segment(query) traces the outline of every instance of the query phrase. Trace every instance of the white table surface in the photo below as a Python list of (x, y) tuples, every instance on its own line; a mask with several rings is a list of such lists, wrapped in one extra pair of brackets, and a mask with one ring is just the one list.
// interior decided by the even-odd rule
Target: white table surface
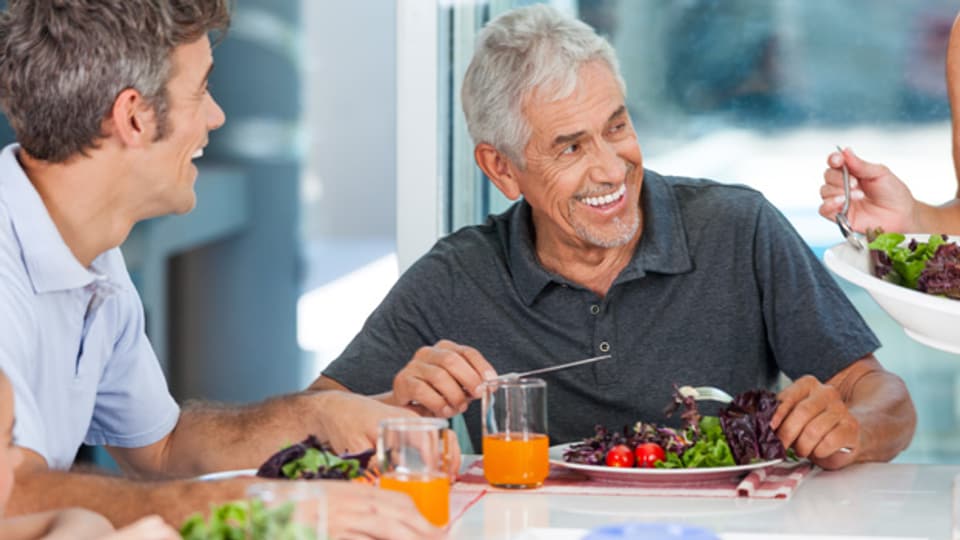
[(953, 478), (960, 473), (960, 466), (891, 464), (858, 464), (839, 471), (819, 471), (800, 485), (789, 500), (724, 499), (542, 494), (534, 490), (511, 493), (488, 492), (451, 527), (450, 539), (501, 539), (530, 540), (550, 537), (549, 528), (559, 529), (552, 536), (558, 540), (574, 536), (569, 529), (587, 529), (602, 525), (628, 521), (684, 523), (706, 527), (731, 538), (737, 537), (733, 533), (767, 533), (773, 539), (782, 534), (840, 538), (844, 536), (920, 538), (939, 540), (952, 538)]

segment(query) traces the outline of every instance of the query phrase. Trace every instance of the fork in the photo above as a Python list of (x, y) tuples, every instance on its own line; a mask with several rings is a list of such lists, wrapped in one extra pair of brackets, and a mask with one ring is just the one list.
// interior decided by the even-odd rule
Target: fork
[[(699, 401), (704, 400), (716, 401), (727, 404), (733, 401), (733, 397), (719, 388), (707, 386), (694, 387), (687, 385), (678, 388), (678, 392), (685, 397), (691, 397), (695, 400)], [(851, 453), (852, 449), (848, 447), (841, 447), (838, 451), (842, 453)]]
[(724, 391), (718, 388), (707, 386), (694, 387), (687, 385), (678, 388), (678, 392), (685, 397), (691, 397), (696, 401), (705, 400), (716, 401), (724, 403), (729, 403), (733, 401), (733, 397)]
[[(841, 211), (836, 215), (835, 220), (841, 231), (842, 235), (847, 241), (852, 246), (858, 251), (863, 251), (863, 244), (857, 237), (855, 232), (849, 223), (847, 216), (851, 200), (850, 191), (850, 184), (848, 168), (844, 162), (842, 169), (843, 174), (844, 196), (844, 202)], [(842, 153), (844, 152), (838, 144), (837, 149)]]

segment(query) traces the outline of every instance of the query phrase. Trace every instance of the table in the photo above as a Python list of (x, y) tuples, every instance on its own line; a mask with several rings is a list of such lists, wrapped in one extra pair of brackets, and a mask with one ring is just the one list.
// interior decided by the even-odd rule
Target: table
[[(954, 476), (960, 474), (960, 466), (872, 463), (854, 465), (839, 471), (819, 471), (803, 483), (789, 500), (674, 498), (542, 494), (535, 490), (512, 493), (488, 492), (451, 527), (450, 538), (455, 540), (478, 539), (513, 539), (530, 538), (521, 532), (530, 528), (592, 528), (600, 525), (627, 521), (678, 522), (703, 526), (718, 532), (804, 534), (927, 538), (931, 540), (951, 539), (952, 522), (952, 487)], [(466, 464), (473, 461), (473, 456), (464, 456)]]

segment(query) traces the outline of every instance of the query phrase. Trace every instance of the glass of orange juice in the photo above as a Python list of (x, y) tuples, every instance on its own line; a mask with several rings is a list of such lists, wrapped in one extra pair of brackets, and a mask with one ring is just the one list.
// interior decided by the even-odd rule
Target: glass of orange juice
[(447, 470), (453, 445), (452, 431), (448, 429), (446, 420), (435, 418), (394, 418), (380, 422), (377, 449), (377, 457), (382, 473), (378, 482), (381, 488), (405, 493), (409, 495), (422, 515), (431, 523), (440, 527), (445, 526), (449, 520), (450, 481)]
[(547, 433), (546, 384), (541, 378), (495, 380), (486, 384), (482, 402), (483, 454), (484, 476), (491, 485), (507, 488), (533, 488), (541, 486), (549, 471), (549, 441)]

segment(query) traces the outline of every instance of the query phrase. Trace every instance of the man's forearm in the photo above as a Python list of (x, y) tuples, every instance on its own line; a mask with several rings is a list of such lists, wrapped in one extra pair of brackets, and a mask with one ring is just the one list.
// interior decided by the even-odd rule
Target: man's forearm
[(190, 476), (220, 470), (257, 468), (271, 455), (283, 447), (300, 441), (313, 431), (310, 426), (321, 421), (323, 396), (310, 391), (273, 398), (259, 403), (241, 406), (227, 406), (207, 403), (193, 402), (185, 404), (179, 423), (171, 435), (170, 449), (166, 458), (166, 470), (173, 475)]
[(179, 526), (187, 516), (199, 511), (206, 514), (211, 504), (244, 498), (246, 487), (257, 479), (238, 479), (219, 482), (135, 482), (116, 477), (53, 471), (18, 471), (14, 491), (7, 509), (8, 515), (13, 516), (72, 507), (85, 508), (104, 515), (118, 528), (147, 515), (158, 514), (175, 527)]
[[(321, 375), (311, 385), (308, 389), (318, 391), (326, 391), (330, 390), (337, 391), (352, 392), (350, 389), (337, 381), (328, 377)], [(410, 404), (402, 403), (397, 403), (391, 390), (380, 394), (367, 396), (388, 405), (400, 407), (408, 406)]]
[(908, 446), (912, 439), (915, 431), (917, 418), (915, 409), (906, 387), (901, 379), (894, 374), (886, 371), (873, 371), (864, 375), (856, 382), (847, 401), (848, 408), (860, 424), (862, 445), (859, 461), (889, 461)]
[[(189, 476), (213, 471), (259, 467), (268, 457), (284, 447), (302, 440), (312, 434), (323, 440), (334, 442), (335, 437), (343, 435), (343, 423), (352, 416), (359, 414), (356, 401), (361, 398), (339, 391), (319, 391), (311, 390), (274, 398), (256, 404), (234, 407), (188, 402), (171, 437), (164, 468), (170, 475)], [(366, 440), (351, 447), (354, 451), (369, 447), (370, 441)]]

